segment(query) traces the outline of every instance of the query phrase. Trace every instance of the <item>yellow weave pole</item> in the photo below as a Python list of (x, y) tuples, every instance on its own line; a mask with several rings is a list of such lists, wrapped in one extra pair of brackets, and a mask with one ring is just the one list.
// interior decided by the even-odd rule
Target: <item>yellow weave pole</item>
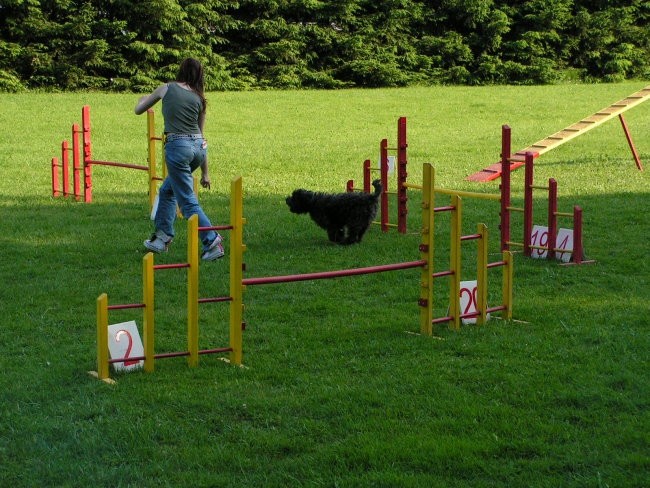
[(488, 246), (487, 245), (488, 236), (487, 225), (480, 223), (477, 227), (477, 233), (481, 235), (477, 243), (478, 247), (477, 254), (477, 288), (476, 307), (478, 314), (476, 321), (477, 326), (484, 325), (486, 320), (488, 283), (487, 282)]
[(244, 287), (242, 283), (243, 277), (243, 257), (246, 247), (243, 243), (243, 227), (246, 222), (243, 216), (243, 200), (242, 179), (240, 175), (231, 181), (230, 216), (231, 233), (230, 252), (230, 295), (232, 299), (229, 306), (229, 318), (230, 346), (232, 350), (229, 357), (231, 364), (241, 365), (243, 357), (242, 331), (243, 317), (243, 295)]
[(434, 254), (434, 169), (430, 163), (424, 163), (423, 168), (422, 218), (420, 253), (421, 259), (426, 261), (426, 265), (422, 267), (420, 279), (420, 294), (419, 298), (420, 314), (420, 330), (422, 334), (432, 336), (433, 302), (433, 286)]
[(506, 263), (503, 270), (503, 278), (502, 287), (503, 303), (505, 307), (505, 317), (508, 321), (512, 319), (513, 305), (513, 271), (514, 261), (512, 251), (503, 251), (503, 261)]
[(188, 302), (187, 306), (188, 312), (188, 365), (194, 367), (198, 365), (198, 341), (199, 329), (198, 325), (199, 315), (198, 291), (199, 283), (199, 256), (198, 215), (194, 214), (188, 220), (188, 236), (187, 261), (189, 265), (187, 274), (188, 284)]
[(152, 210), (157, 189), (157, 184), (156, 179), (157, 175), (156, 168), (156, 148), (155, 123), (153, 110), (147, 110), (147, 127), (148, 149), (148, 162), (149, 168), (148, 172), (149, 180), (149, 194), (150, 210)]
[(449, 282), (449, 296), (450, 310), (449, 315), (453, 318), (449, 326), (456, 330), (460, 330), (460, 303), (459, 296), (461, 276), (461, 246), (462, 224), (462, 198), (458, 195), (452, 195), (451, 203), (454, 208), (451, 218), (450, 247), (450, 269), (452, 273)]
[(109, 378), (108, 346), (108, 298), (106, 293), (102, 293), (97, 299), (97, 377), (102, 380), (105, 380)]
[(144, 362), (144, 372), (153, 372), (154, 368), (154, 274), (154, 256), (152, 252), (148, 252), (143, 258), (143, 300), (144, 308), (143, 331), (143, 346), (145, 359)]

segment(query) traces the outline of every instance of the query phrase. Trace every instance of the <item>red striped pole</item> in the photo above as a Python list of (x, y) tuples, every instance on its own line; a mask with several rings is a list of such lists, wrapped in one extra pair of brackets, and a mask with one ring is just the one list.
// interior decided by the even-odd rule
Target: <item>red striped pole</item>
[(525, 176), (524, 199), (524, 234), (523, 238), (524, 250), (524, 256), (531, 257), (531, 236), (533, 224), (533, 185), (534, 157), (532, 152), (526, 152), (525, 159)]
[(511, 181), (510, 162), (509, 162), (511, 150), (511, 130), (509, 126), (503, 124), (502, 129), (502, 137), (501, 160), (502, 171), (500, 188), (501, 192), (500, 232), (501, 238), (501, 251), (508, 250), (508, 243), (510, 240), (510, 217)]
[(92, 203), (92, 165), (88, 163), (92, 159), (91, 154), (92, 149), (91, 144), (90, 107), (86, 105), (82, 109), (82, 128), (83, 150), (83, 161), (84, 183), (84, 203)]
[(80, 157), (79, 134), (80, 132), (78, 124), (72, 124), (72, 145), (73, 167), (73, 190), (75, 198), (77, 201), (81, 199), (80, 183), (81, 177), (81, 161)]
[(380, 175), (382, 190), (380, 202), (381, 212), (381, 227), (383, 232), (387, 232), (389, 228), (388, 225), (389, 220), (388, 211), (388, 142), (386, 138), (380, 141)]
[(406, 233), (407, 229), (407, 215), (408, 211), (407, 202), (408, 200), (407, 189), (405, 185), (407, 177), (407, 146), (407, 132), (406, 117), (400, 117), (398, 120), (397, 140), (398, 144), (397, 163), (397, 188), (398, 210), (398, 232), (402, 233)]
[(549, 188), (548, 207), (548, 239), (547, 244), (548, 248), (547, 259), (551, 260), (555, 259), (555, 253), (557, 234), (557, 183), (555, 179), (550, 178), (548, 188)]

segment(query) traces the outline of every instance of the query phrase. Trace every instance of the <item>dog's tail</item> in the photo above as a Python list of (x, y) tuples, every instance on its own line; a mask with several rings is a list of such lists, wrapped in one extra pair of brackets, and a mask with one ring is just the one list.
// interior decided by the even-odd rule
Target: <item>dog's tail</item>
[(373, 181), (372, 184), (375, 189), (375, 193), (374, 194), (375, 196), (379, 196), (382, 192), (383, 189), (381, 183), (380, 179), (377, 179)]

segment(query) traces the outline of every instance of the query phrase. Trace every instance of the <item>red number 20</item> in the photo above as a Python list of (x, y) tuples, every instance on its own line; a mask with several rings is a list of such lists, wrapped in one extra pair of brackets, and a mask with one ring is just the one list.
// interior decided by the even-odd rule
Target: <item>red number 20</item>
[(464, 294), (468, 295), (469, 299), (463, 313), (464, 314), (470, 313), (473, 306), (476, 311), (477, 299), (477, 287), (472, 288), (474, 289), (461, 288), (460, 293), (460, 298)]

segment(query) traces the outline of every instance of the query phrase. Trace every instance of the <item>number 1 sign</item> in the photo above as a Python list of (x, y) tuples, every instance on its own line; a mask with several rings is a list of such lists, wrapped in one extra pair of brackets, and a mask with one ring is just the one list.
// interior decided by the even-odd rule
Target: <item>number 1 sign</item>
[(141, 368), (144, 362), (143, 360), (128, 360), (128, 358), (138, 357), (142, 357), (144, 353), (143, 345), (135, 321), (131, 321), (117, 324), (109, 325), (108, 330), (108, 340), (109, 352), (112, 359), (125, 359), (125, 361), (113, 363), (115, 371), (130, 371)]
[(563, 250), (564, 252), (556, 252), (556, 258), (562, 262), (567, 263), (571, 260), (572, 256), (572, 252), (568, 252), (573, 250), (573, 230), (560, 228), (558, 231), (556, 243), (556, 247)]

